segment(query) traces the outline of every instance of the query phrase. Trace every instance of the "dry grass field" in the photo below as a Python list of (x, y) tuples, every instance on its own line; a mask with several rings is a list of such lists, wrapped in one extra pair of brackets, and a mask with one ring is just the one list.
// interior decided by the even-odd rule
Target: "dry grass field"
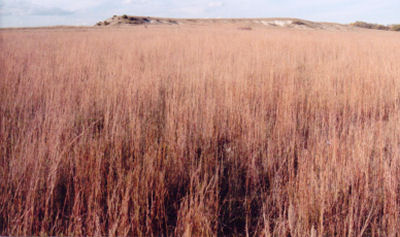
[(255, 28), (251, 30), (240, 30), (236, 27), (214, 26), (166, 26), (118, 28), (0, 30), (0, 235), (215, 236), (238, 235), (251, 236), (399, 236), (400, 210), (400, 33), (364, 30), (349, 32), (311, 30)]

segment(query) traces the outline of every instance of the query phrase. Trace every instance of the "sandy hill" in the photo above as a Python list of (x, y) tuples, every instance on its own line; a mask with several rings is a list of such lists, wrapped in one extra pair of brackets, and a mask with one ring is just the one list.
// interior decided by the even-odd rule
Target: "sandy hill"
[(154, 17), (132, 16), (125, 15), (119, 16), (114, 15), (113, 17), (97, 23), (96, 26), (114, 26), (137, 25), (203, 25), (212, 23), (215, 24), (237, 24), (242, 29), (250, 29), (255, 26), (279, 27), (321, 29), (329, 29), (344, 30), (350, 26), (334, 23), (319, 23), (300, 19), (290, 18), (217, 18), (192, 19), (176, 18), (162, 18)]
[(344, 31), (349, 30), (354, 30), (362, 28), (381, 30), (399, 30), (398, 25), (387, 26), (362, 22), (357, 22), (350, 24), (345, 24), (321, 22), (316, 22), (293, 18), (218, 18), (189, 19), (181, 18), (163, 18), (155, 17), (133, 16), (124, 15), (120, 16), (114, 15), (113, 17), (97, 23), (96, 26), (109, 26), (107, 27), (118, 26), (141, 25), (147, 26), (152, 25), (201, 25), (212, 24), (237, 24), (239, 29), (250, 30), (254, 27), (260, 26), (269, 27), (279, 27), (303, 29), (313, 29), (336, 30)]

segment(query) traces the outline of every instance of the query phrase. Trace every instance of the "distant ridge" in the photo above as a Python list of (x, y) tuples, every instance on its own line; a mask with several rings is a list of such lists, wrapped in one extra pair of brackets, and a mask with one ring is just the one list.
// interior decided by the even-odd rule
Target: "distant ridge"
[(343, 30), (350, 25), (346, 25), (334, 23), (321, 23), (293, 18), (195, 18), (191, 19), (187, 18), (162, 18), (156, 17), (134, 16), (123, 15), (121, 16), (114, 15), (113, 17), (97, 23), (96, 26), (114, 26), (137, 25), (198, 25), (214, 23), (215, 24), (241, 24), (241, 29), (247, 29), (252, 26), (284, 27), (290, 28), (315, 29), (330, 29)]
[(391, 30), (400, 31), (400, 25), (393, 25), (387, 26), (362, 22), (359, 21), (354, 23), (348, 24), (317, 22), (294, 18), (191, 18), (162, 18), (158, 17), (136, 16), (123, 15), (119, 16), (115, 15), (113, 17), (97, 23), (96, 26), (118, 26), (141, 25), (147, 26), (148, 25), (198, 25), (214, 23), (215, 24), (239, 24), (239, 29), (250, 29), (254, 26), (279, 27), (303, 29), (313, 29), (336, 30), (353, 30), (363, 28), (367, 29), (386, 30)]

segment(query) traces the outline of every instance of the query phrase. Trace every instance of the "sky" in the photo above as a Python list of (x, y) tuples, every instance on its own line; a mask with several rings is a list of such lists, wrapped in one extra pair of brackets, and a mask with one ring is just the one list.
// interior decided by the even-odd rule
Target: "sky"
[(273, 0), (187, 0), (183, 1), (173, 0), (0, 0), (0, 27), (20, 27), (66, 25), (93, 25), (97, 22), (118, 15), (126, 14), (128, 15), (185, 18), (225, 18), (290, 17), (316, 21), (347, 23), (358, 21), (383, 24), (391, 24), (400, 23), (400, 0)]

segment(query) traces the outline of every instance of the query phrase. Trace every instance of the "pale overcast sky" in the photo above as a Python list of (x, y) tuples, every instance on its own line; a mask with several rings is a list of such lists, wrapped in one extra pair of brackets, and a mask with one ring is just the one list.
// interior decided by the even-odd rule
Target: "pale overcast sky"
[(360, 20), (374, 23), (389, 24), (400, 23), (400, 0), (282, 0), (188, 0), (184, 1), (172, 0), (0, 0), (0, 27), (42, 26), (59, 25), (93, 25), (97, 22), (115, 15), (128, 14), (128, 15), (193, 18), (237, 18), (244, 17), (248, 18), (259, 17), (291, 17), (317, 21), (348, 23)]

